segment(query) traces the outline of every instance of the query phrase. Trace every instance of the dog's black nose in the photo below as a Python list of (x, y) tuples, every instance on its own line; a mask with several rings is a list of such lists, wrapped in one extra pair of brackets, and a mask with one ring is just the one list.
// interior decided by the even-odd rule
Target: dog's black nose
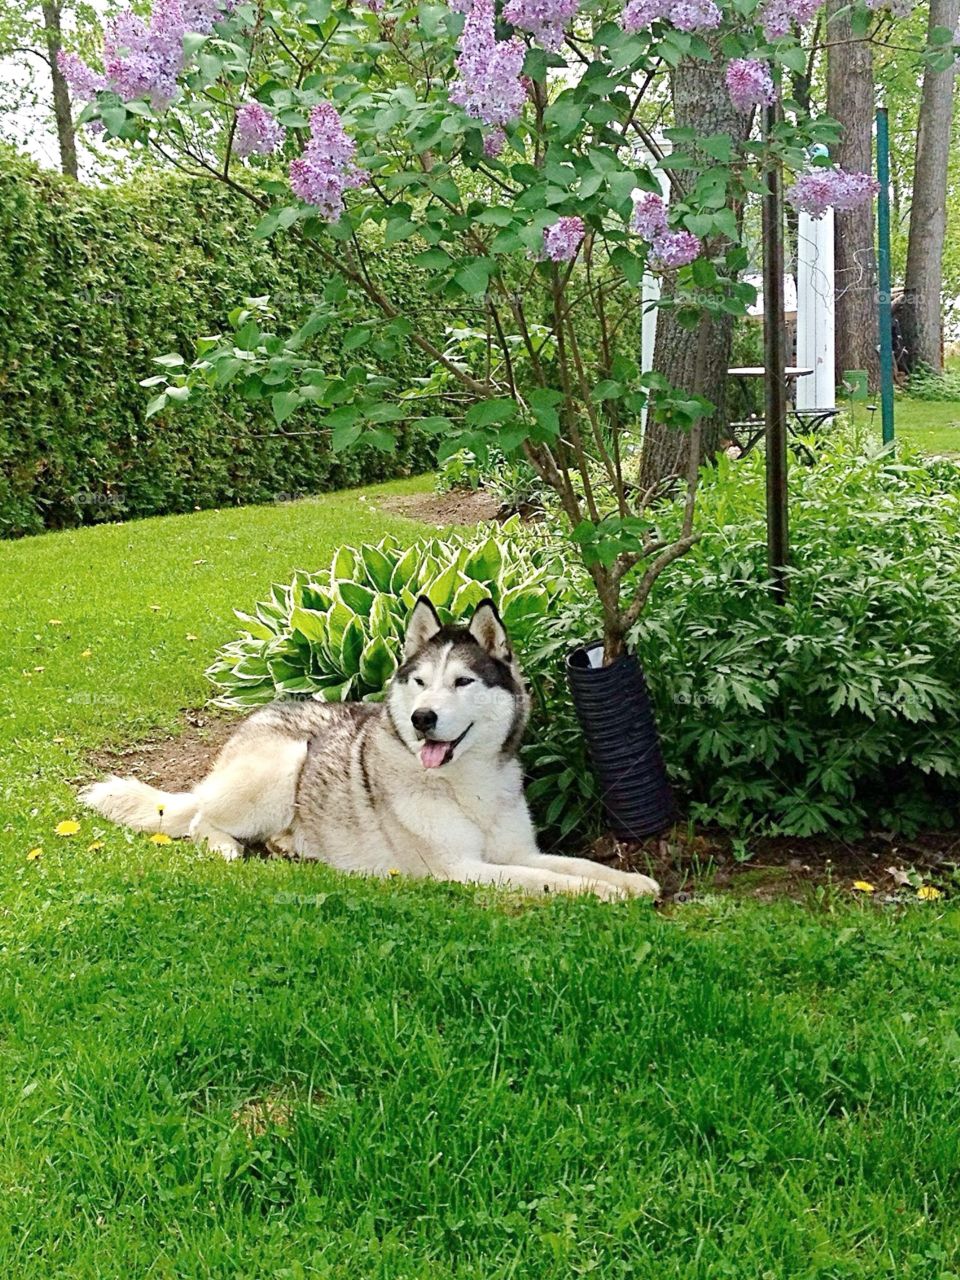
[(425, 733), (429, 731), (435, 727), (437, 722), (437, 715), (435, 711), (427, 709), (418, 709), (412, 713), (411, 718), (412, 724), (418, 732)]

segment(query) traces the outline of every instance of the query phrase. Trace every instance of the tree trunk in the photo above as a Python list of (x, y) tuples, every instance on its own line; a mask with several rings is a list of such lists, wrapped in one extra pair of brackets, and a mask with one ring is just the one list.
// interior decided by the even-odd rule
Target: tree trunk
[[(836, 362), (839, 375), (848, 370), (866, 370), (871, 387), (879, 386), (878, 309), (873, 204), (868, 202), (853, 210), (837, 213), (835, 224), (836, 313)], [(872, 145), (874, 106), (873, 58), (869, 42), (853, 38), (849, 12), (849, 0), (829, 0), (826, 39), (828, 47), (827, 87), (828, 111), (843, 127), (843, 135), (832, 157), (846, 171), (872, 172)]]
[[(657, 310), (654, 369), (665, 376), (671, 384), (692, 394), (702, 395), (717, 407), (714, 416), (703, 421), (701, 446), (704, 459), (710, 459), (717, 451), (726, 431), (725, 396), (733, 333), (733, 316), (716, 317), (711, 327), (711, 339), (706, 361), (698, 360), (699, 330), (683, 329), (670, 309)], [(734, 109), (726, 86), (723, 60), (712, 62), (684, 62), (672, 73), (671, 84), (676, 127), (690, 127), (703, 136), (729, 135), (734, 142), (745, 140), (749, 130), (751, 114)], [(669, 475), (686, 473), (689, 456), (689, 432), (648, 420), (643, 441), (640, 483), (645, 490)], [(694, 170), (675, 170), (672, 176), (677, 182), (672, 199), (693, 188), (699, 174)], [(710, 256), (723, 251), (730, 243), (724, 238), (713, 238), (706, 248)], [(705, 169), (717, 162), (705, 155), (701, 157)]]
[[(936, 70), (929, 65), (925, 67), (918, 126), (903, 305), (899, 310), (905, 365), (910, 372), (923, 365), (936, 373), (942, 372), (942, 261), (946, 228), (946, 196), (952, 124), (956, 63), (952, 61), (948, 69)], [(940, 26), (955, 30), (960, 16), (960, 0), (930, 0), (929, 32)]]
[(68, 86), (60, 70), (57, 58), (61, 45), (61, 0), (42, 3), (46, 44), (51, 72), (54, 111), (62, 170), (65, 175), (74, 179), (78, 179), (78, 166), (75, 134)]

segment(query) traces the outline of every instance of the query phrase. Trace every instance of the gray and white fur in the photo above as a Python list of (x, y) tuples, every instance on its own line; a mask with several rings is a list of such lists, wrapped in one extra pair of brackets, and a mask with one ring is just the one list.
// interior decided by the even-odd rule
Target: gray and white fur
[(206, 843), (227, 859), (239, 858), (246, 844), (266, 845), (273, 852), (322, 861), (342, 871), (379, 876), (398, 873), (412, 877), (505, 886), (530, 892), (588, 892), (607, 899), (660, 893), (655, 880), (582, 859), (540, 853), (523, 792), (517, 750), (528, 718), (529, 699), (503, 624), (491, 600), (480, 603), (467, 627), (443, 626), (429, 601), (421, 597), (411, 615), (401, 664), (382, 704), (280, 701), (251, 713), (226, 743), (208, 775), (189, 792), (164, 793), (134, 778), (110, 777), (83, 790), (80, 801), (117, 823)]

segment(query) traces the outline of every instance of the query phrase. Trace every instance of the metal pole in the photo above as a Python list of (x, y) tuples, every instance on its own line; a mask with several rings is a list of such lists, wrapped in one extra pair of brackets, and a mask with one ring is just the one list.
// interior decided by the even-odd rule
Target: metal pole
[(878, 274), (879, 296), (879, 346), (881, 385), (881, 417), (883, 443), (888, 444), (894, 440), (894, 386), (893, 371), (890, 224), (889, 128), (887, 108), (877, 109), (876, 118), (878, 198)]
[[(789, 551), (787, 479), (787, 398), (784, 299), (784, 253), (782, 168), (778, 159), (767, 167), (762, 208), (764, 325), (766, 481), (768, 569), (775, 601), (784, 603), (787, 593), (787, 568)], [(765, 133), (770, 138), (778, 120), (779, 108), (776, 104), (765, 109)]]

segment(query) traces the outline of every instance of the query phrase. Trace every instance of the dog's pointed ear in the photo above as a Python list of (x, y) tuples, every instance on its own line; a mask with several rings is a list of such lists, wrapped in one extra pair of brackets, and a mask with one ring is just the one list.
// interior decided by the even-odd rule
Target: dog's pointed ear
[(410, 658), (441, 631), (441, 622), (431, 601), (426, 596), (419, 596), (409, 621), (404, 642), (404, 658)]
[(494, 603), (490, 598), (481, 602), (477, 607), (468, 628), (468, 632), (487, 653), (496, 658), (509, 662), (512, 657), (507, 633)]

